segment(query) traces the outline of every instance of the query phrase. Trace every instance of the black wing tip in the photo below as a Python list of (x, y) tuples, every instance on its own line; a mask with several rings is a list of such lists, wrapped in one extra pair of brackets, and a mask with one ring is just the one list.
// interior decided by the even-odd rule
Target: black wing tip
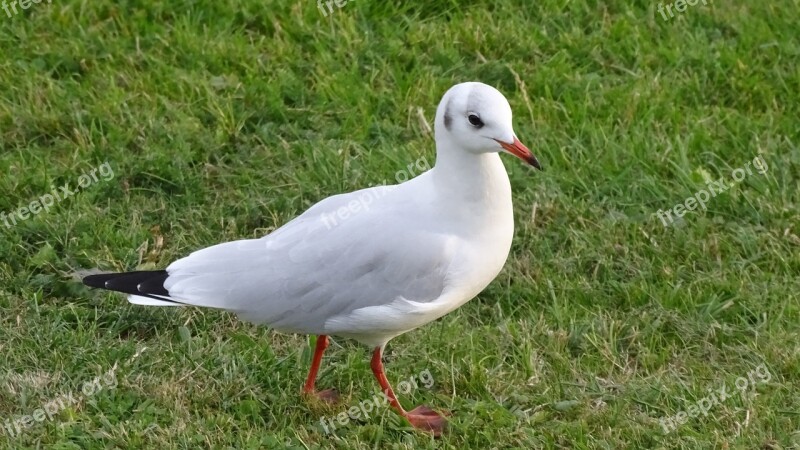
[(170, 295), (168, 290), (164, 287), (164, 283), (169, 276), (166, 271), (161, 271), (162, 273), (153, 272), (153, 276), (142, 282), (137, 285), (137, 291), (153, 295), (166, 296)]
[[(167, 270), (156, 270), (154, 271), (137, 271), (118, 273), (112, 273), (96, 274), (87, 276), (82, 279), (83, 284), (95, 288), (117, 291), (130, 294), (146, 294), (169, 295), (168, 291), (163, 287), (163, 282), (167, 279), (168, 275)], [(148, 287), (140, 290), (139, 285), (147, 286)]]
[(83, 284), (90, 287), (95, 288), (105, 289), (105, 283), (109, 280), (121, 275), (118, 273), (106, 273), (102, 274), (95, 274), (87, 276), (82, 279)]
[(142, 294), (153, 294), (144, 289), (140, 289), (139, 285), (147, 282), (156, 277), (160, 278), (167, 273), (163, 270), (157, 271), (146, 271), (122, 273), (117, 276), (110, 279), (105, 282), (105, 288), (107, 289), (135, 295)]
[(87, 276), (82, 279), (83, 284), (93, 288), (103, 289), (131, 295), (139, 296), (161, 301), (173, 303), (177, 305), (184, 305), (184, 303), (168, 298), (169, 292), (162, 286), (169, 275), (166, 270), (155, 270), (153, 271), (138, 271), (118, 273), (113, 273), (95, 274)]

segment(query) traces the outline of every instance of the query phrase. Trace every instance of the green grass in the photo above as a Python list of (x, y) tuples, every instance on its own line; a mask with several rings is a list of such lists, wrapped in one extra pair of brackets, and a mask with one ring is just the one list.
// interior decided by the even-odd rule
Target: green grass
[[(1, 448), (292, 448), (296, 449), (537, 448), (592, 449), (631, 448), (798, 448), (800, 444), (800, 303), (800, 151), (800, 45), (798, 0), (739, 0), (694, 6), (665, 23), (652, 1), (530, 0), (407, 2), (352, 1), (325, 18), (312, 1), (58, 1), (36, 4), (10, 19), (0, 11), (0, 212), (11, 212), (108, 161), (116, 177), (92, 185), (44, 213), (9, 228), (0, 223), (0, 421), (18, 418), (116, 367), (117, 387), (104, 389), (13, 438), (0, 431)], [(429, 369), (437, 383), (400, 398), (406, 407), (424, 403), (453, 412), (448, 433), (438, 440), (412, 430), (389, 410), (326, 435), (318, 422), (372, 397), (376, 389), (365, 348), (339, 338), (329, 349), (319, 384), (340, 389), (344, 402), (334, 408), (306, 402), (298, 394), (311, 356), (311, 340), (238, 322), (232, 315), (209, 310), (145, 308), (129, 305), (119, 296), (85, 289), (76, 280), (76, 270), (160, 268), (189, 252), (222, 241), (264, 235), (329, 195), (380, 183), (422, 156), (433, 162), (434, 144), (417, 111), (430, 121), (441, 96), (453, 83), (477, 79), (500, 88), (513, 104), (516, 132), (546, 166), (540, 174), (507, 157), (516, 210), (515, 242), (505, 270), (480, 296), (446, 317), (391, 341), (387, 353), (388, 377), (396, 382)], [(652, 214), (674, 206), (705, 186), (701, 175), (726, 178), (760, 154), (769, 165), (766, 175), (753, 175), (670, 228)], [(763, 363), (772, 377), (752, 395), (736, 395), (665, 436), (658, 419), (678, 414)]]

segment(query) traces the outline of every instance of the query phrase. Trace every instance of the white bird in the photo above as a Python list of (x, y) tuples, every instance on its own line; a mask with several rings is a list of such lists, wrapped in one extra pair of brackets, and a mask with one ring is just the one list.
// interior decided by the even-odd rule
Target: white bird
[[(541, 169), (538, 161), (516, 136), (512, 127), (512, 109), (500, 91), (479, 82), (457, 84), (446, 92), (437, 109), (435, 120), (436, 163), (432, 169), (404, 183), (360, 190), (323, 199), (296, 218), (263, 238), (233, 241), (202, 249), (170, 264), (166, 270), (93, 275), (82, 280), (88, 286), (126, 293), (131, 303), (142, 305), (187, 305), (217, 308), (236, 313), (240, 318), (284, 332), (317, 335), (315, 354), (303, 391), (333, 402), (337, 394), (332, 390), (315, 392), (315, 378), (330, 335), (354, 339), (374, 349), (371, 367), (391, 405), (414, 426), (438, 435), (446, 424), (442, 415), (422, 405), (408, 412), (401, 407), (383, 371), (382, 358), (384, 347), (392, 338), (440, 318), (476, 296), (499, 274), (508, 256), (514, 228), (511, 190), (508, 176), (498, 152), (508, 152)], [(375, 200), (331, 226), (329, 216), (366, 198)]]

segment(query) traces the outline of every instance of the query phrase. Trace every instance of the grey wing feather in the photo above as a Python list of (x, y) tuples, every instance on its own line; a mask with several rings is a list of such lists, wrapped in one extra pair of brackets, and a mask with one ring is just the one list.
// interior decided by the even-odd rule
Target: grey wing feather
[[(171, 297), (190, 304), (226, 309), (257, 323), (266, 323), (279, 330), (314, 334), (322, 329), (327, 318), (365, 307), (389, 304), (400, 298), (427, 303), (438, 298), (444, 289), (449, 263), (455, 251), (455, 238), (444, 236), (435, 230), (421, 230), (410, 225), (414, 217), (381, 209), (379, 205), (339, 221), (332, 227), (325, 217), (371, 190), (362, 190), (325, 199), (294, 220), (264, 238), (229, 242), (198, 251), (168, 267), (169, 279), (164, 283)], [(371, 195), (386, 195), (390, 187), (378, 187)]]

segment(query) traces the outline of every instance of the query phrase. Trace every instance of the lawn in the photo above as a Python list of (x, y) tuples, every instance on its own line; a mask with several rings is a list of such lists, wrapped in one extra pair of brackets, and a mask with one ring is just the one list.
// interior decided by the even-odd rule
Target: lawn
[[(663, 448), (780, 449), (800, 448), (800, 39), (799, 0), (740, 0), (670, 4), (671, 18), (654, 1), (531, 0), (399, 2), (351, 1), (325, 6), (309, 1), (27, 1), (0, 12), (0, 350), (0, 449), (244, 448), (339, 449)], [(386, 407), (341, 426), (336, 416), (375, 397), (378, 388), (369, 369), (369, 349), (336, 337), (326, 355), (318, 384), (341, 391), (341, 404), (330, 406), (301, 398), (299, 390), (311, 361), (314, 338), (277, 333), (214, 310), (131, 306), (119, 295), (89, 290), (78, 282), (81, 272), (159, 269), (195, 250), (221, 241), (264, 236), (326, 196), (393, 181), (414, 162), (435, 163), (435, 147), (429, 127), (440, 97), (453, 84), (474, 79), (495, 86), (507, 96), (515, 112), (515, 131), (545, 166), (542, 173), (504, 155), (514, 193), (516, 236), (506, 268), (480, 296), (443, 318), (391, 341), (385, 363), (390, 381), (419, 380), (399, 397), (406, 408), (422, 403), (451, 412), (448, 432), (438, 440), (416, 431)], [(711, 196), (709, 183), (720, 179), (730, 187)]]

